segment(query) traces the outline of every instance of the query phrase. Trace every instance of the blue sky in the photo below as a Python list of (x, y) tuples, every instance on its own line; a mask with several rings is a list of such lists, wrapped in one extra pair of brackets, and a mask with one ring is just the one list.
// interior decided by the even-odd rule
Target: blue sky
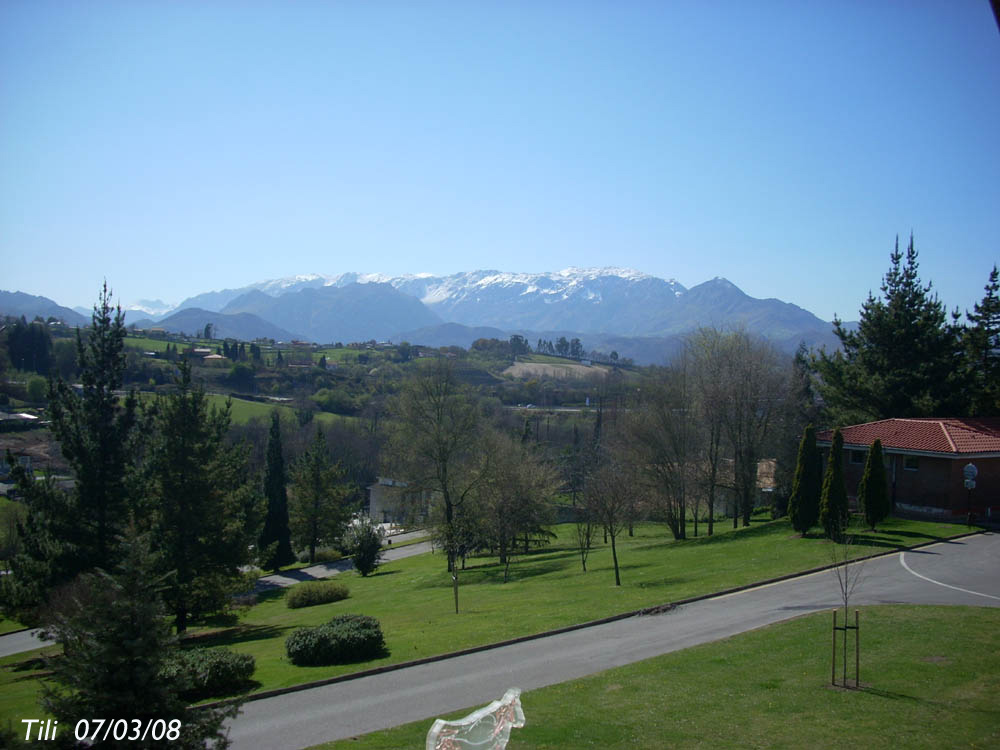
[(122, 302), (158, 297), (175, 304), (191, 294), (301, 273), (446, 273), (483, 268), (528, 272), (611, 265), (631, 267), (690, 286), (723, 275), (752, 295), (789, 300), (824, 317), (854, 319), (869, 289), (877, 291), (896, 235), (916, 237), (922, 273), (949, 307), (971, 308), (1000, 252), (1000, 35), (987, 0), (908, 2), (586, 2), (582, 1), (382, 2), (140, 2), (4, 0), (0, 10), (0, 288), (41, 294), (68, 305), (91, 305), (105, 276)]

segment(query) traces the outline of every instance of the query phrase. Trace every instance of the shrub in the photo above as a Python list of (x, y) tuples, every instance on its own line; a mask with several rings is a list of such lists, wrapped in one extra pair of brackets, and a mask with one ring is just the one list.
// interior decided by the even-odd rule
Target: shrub
[(308, 581), (293, 586), (289, 591), (285, 599), (286, 604), (288, 608), (298, 608), (328, 603), (343, 600), (349, 596), (349, 590), (345, 585), (332, 581)]
[(354, 568), (364, 577), (372, 573), (380, 564), (382, 553), (382, 543), (384, 534), (381, 528), (372, 524), (371, 519), (363, 518), (351, 525), (347, 530), (346, 545), (353, 557)]
[[(336, 562), (342, 559), (342, 554), (337, 550), (327, 547), (316, 548), (315, 557), (315, 564), (324, 563)], [(309, 560), (309, 550), (306, 549), (299, 552), (297, 556), (298, 561), (306, 564)]]
[(175, 652), (167, 661), (160, 673), (164, 679), (174, 681), (182, 686), (182, 696), (189, 700), (197, 700), (207, 697), (230, 693), (249, 683), (255, 669), (255, 660), (253, 656), (239, 653), (223, 648), (193, 648)]
[(385, 653), (385, 642), (378, 620), (366, 615), (349, 614), (336, 617), (328, 623), (320, 626), (295, 629), (286, 640), (286, 651), (291, 662), (300, 666), (322, 666), (362, 661), (378, 657)]
[(27, 396), (29, 401), (37, 403), (45, 400), (48, 388), (47, 382), (45, 378), (38, 376), (32, 376), (27, 383)]

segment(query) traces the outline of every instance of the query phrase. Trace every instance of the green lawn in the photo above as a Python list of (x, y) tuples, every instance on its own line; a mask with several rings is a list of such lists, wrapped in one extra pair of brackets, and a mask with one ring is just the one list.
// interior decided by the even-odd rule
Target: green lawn
[(24, 627), (20, 622), (0, 616), (0, 635), (1, 635), (23, 629)]
[[(740, 748), (973, 748), (1000, 747), (1000, 653), (996, 633), (1000, 625), (1000, 608), (888, 606), (863, 608), (862, 615), (862, 690), (830, 688), (830, 613), (812, 615), (584, 678), (522, 694), (525, 728), (513, 730), (508, 749), (705, 747)], [(422, 747), (431, 719), (389, 730), (320, 746), (332, 750), (392, 750)], [(474, 706), (446, 717), (459, 718)]]
[[(283, 591), (270, 593), (231, 626), (202, 631), (196, 639), (205, 645), (225, 645), (256, 657), (258, 689), (277, 688), (526, 635), (728, 588), (831, 562), (831, 543), (818, 537), (797, 538), (785, 519), (734, 531), (719, 525), (717, 535), (673, 543), (663, 525), (640, 524), (633, 539), (623, 535), (618, 542), (623, 586), (615, 588), (609, 547), (598, 538), (584, 574), (572, 540), (574, 525), (556, 527), (560, 537), (551, 545), (513, 561), (510, 582), (503, 584), (503, 570), (494, 558), (472, 558), (461, 574), (460, 615), (454, 614), (451, 581), (440, 551), (388, 563), (367, 579), (349, 571), (339, 577), (352, 591), (348, 600), (290, 611), (283, 603)], [(380, 619), (390, 654), (373, 662), (325, 667), (295, 667), (285, 657), (284, 640), (295, 626), (320, 624), (341, 613), (364, 613)], [(857, 555), (928, 541), (964, 531), (961, 526), (891, 519), (878, 534), (861, 534), (853, 551)], [(0, 676), (0, 721), (14, 716)]]
[[(348, 600), (301, 610), (287, 610), (280, 591), (251, 609), (232, 627), (204, 637), (206, 644), (224, 644), (255, 656), (257, 663), (255, 678), (263, 689), (287, 686), (380, 665), (399, 662), (539, 632), (731, 587), (830, 562), (831, 543), (819, 538), (795, 538), (786, 520), (676, 543), (670, 541), (663, 527), (649, 524), (638, 527), (634, 539), (622, 538), (619, 552), (623, 585), (615, 588), (609, 547), (601, 544), (591, 553), (587, 573), (582, 572), (577, 553), (570, 544), (573, 525), (558, 527), (560, 538), (547, 548), (516, 560), (511, 567), (511, 582), (502, 584), (503, 571), (495, 559), (469, 559), (467, 570), (460, 572), (460, 615), (454, 615), (451, 582), (440, 551), (386, 564), (374, 576), (363, 578), (351, 571), (340, 576), (352, 591)], [(357, 612), (376, 616), (383, 625), (390, 654), (370, 663), (324, 667), (295, 667), (285, 657), (284, 640), (295, 626), (319, 624), (340, 613)], [(868, 536), (854, 549), (857, 555), (927, 540), (965, 530), (961, 527), (921, 522), (894, 520), (879, 534)]]

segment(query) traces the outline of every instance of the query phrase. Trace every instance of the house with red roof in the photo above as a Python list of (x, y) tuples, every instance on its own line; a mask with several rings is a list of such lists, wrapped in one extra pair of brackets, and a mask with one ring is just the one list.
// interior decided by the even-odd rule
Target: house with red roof
[[(854, 503), (869, 448), (875, 439), (880, 439), (884, 450), (890, 494), (895, 511), (945, 518), (964, 517), (971, 511), (982, 519), (1000, 520), (1000, 418), (893, 418), (841, 428), (844, 444), (843, 466), (849, 499)], [(832, 442), (833, 429), (817, 432), (817, 446), (828, 451)], [(975, 466), (975, 489), (967, 489), (965, 483), (965, 466)]]

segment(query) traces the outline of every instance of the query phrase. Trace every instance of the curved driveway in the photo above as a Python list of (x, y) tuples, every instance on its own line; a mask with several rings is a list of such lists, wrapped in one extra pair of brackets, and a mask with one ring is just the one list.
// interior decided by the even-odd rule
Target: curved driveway
[[(683, 605), (665, 614), (632, 618), (450, 659), (246, 703), (240, 716), (231, 723), (230, 737), (234, 748), (296, 749), (331, 740), (345, 738), (486, 703), (500, 696), (509, 686), (531, 690), (718, 639), (801, 615), (839, 606), (840, 590), (834, 571), (823, 572)], [(903, 603), (1000, 606), (1000, 535), (983, 534), (867, 561), (851, 605)]]

